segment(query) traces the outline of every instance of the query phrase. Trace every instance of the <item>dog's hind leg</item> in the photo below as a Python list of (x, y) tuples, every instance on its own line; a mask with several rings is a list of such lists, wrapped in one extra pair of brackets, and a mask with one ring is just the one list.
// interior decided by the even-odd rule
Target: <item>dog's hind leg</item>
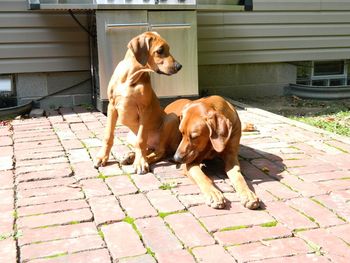
[(94, 164), (95, 168), (106, 165), (107, 162), (109, 158), (110, 152), (114, 142), (114, 131), (115, 129), (118, 116), (118, 112), (117, 111), (112, 103), (108, 103), (107, 121), (107, 125), (105, 129), (105, 133), (104, 138), (103, 145), (96, 157)]

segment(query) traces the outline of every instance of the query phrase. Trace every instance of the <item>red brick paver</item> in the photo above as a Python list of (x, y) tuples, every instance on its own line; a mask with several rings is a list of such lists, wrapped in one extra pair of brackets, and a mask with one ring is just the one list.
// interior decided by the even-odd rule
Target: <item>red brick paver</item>
[(97, 262), (102, 263), (121, 262), (125, 263), (220, 262), (350, 262), (350, 207), (350, 139), (332, 135), (263, 111), (251, 108), (238, 111), (243, 122), (255, 123), (258, 131), (242, 135), (240, 157), (242, 172), (261, 200), (262, 209), (255, 211), (248, 210), (241, 205), (238, 196), (215, 162), (207, 164), (205, 170), (213, 179), (218, 189), (223, 192), (227, 202), (226, 208), (218, 210), (208, 207), (198, 187), (183, 174), (183, 169), (165, 160), (151, 166), (151, 172), (143, 175), (134, 174), (130, 166), (122, 166), (116, 161), (131, 149), (126, 140), (128, 129), (119, 125), (115, 132), (115, 141), (108, 164), (96, 170), (93, 166), (93, 160), (102, 145), (106, 116), (101, 113), (88, 111), (81, 107), (46, 111), (47, 117), (13, 120), (10, 125), (0, 126), (0, 262), (13, 263), (70, 263)]
[(107, 246), (111, 253), (113, 259), (116, 260), (119, 258), (134, 256), (140, 255), (146, 253), (146, 249), (143, 245), (138, 235), (131, 225), (125, 222), (121, 222), (103, 226), (101, 228), (104, 235)]

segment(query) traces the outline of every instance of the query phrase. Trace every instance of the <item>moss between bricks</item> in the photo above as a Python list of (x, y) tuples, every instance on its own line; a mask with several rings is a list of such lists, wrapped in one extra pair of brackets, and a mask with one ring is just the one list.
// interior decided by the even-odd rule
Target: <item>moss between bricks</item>
[(238, 225), (240, 226), (235, 226), (223, 228), (224, 229), (219, 230), (219, 232), (231, 231), (240, 229), (249, 228), (252, 226), (242, 225)]
[(347, 222), (347, 220), (339, 215), (340, 214), (335, 213), (337, 212), (335, 211), (334, 210), (329, 208), (323, 204), (323, 203), (316, 199), (312, 198), (310, 198), (312, 201), (325, 208), (329, 210), (333, 213), (341, 220), (345, 222)]
[(62, 252), (64, 253), (60, 253), (44, 257), (46, 259), (59, 258), (57, 257), (67, 256), (68, 254), (68, 252)]
[(278, 223), (278, 221), (272, 221), (270, 222), (265, 223), (259, 225), (262, 227), (275, 227)]
[(124, 218), (123, 221), (124, 222), (129, 223), (127, 224), (131, 224), (131, 225), (134, 230), (138, 235), (141, 241), (142, 240), (143, 240), (142, 236), (138, 229), (137, 228), (135, 222), (134, 224), (135, 220), (135, 219), (129, 216), (128, 216)]
[(167, 216), (174, 214), (185, 213), (188, 211), (184, 210), (178, 210), (180, 211), (170, 212), (159, 212), (158, 215), (160, 217), (163, 219)]

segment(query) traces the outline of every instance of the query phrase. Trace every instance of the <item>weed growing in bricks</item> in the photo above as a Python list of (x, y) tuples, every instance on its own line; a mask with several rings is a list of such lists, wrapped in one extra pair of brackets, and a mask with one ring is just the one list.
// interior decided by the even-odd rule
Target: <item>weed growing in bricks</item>
[(339, 219), (345, 222), (347, 222), (347, 220), (346, 219), (342, 217), (338, 214), (332, 209), (329, 208), (323, 204), (323, 203), (316, 199), (312, 198), (310, 198), (312, 201), (325, 208), (329, 210), (335, 214)]
[(102, 179), (103, 181), (107, 178), (109, 177), (107, 176), (106, 176), (102, 173), (100, 172), (98, 176), (97, 177), (98, 179)]
[(306, 240), (307, 243), (310, 248), (314, 251), (317, 256), (323, 256), (325, 254), (322, 250), (322, 247), (319, 245), (309, 240)]
[(155, 253), (148, 247), (146, 248), (147, 254), (151, 255), (154, 259), (155, 257)]
[(176, 184), (178, 183), (173, 182), (175, 183), (164, 183), (158, 187), (160, 188), (158, 189), (165, 190), (170, 190), (178, 185)]
[(46, 259), (51, 259), (60, 257), (65, 256), (69, 255), (68, 254), (68, 252), (62, 252), (64, 253), (59, 253), (52, 255), (44, 257)]
[(101, 229), (98, 229), (98, 234), (104, 241), (104, 235)]
[(138, 235), (140, 239), (141, 240), (142, 240), (142, 236), (138, 229), (137, 228), (135, 222), (134, 224), (135, 220), (135, 219), (129, 216), (128, 216), (124, 218), (123, 221), (124, 222), (129, 223), (127, 224), (131, 224), (131, 225), (134, 230)]
[(272, 221), (270, 222), (265, 223), (259, 225), (262, 227), (274, 227), (279, 223), (276, 221)]
[(178, 210), (180, 211), (170, 212), (160, 212), (158, 213), (159, 217), (161, 217), (163, 219), (167, 216), (174, 214), (184, 213), (188, 212), (185, 210)]
[(235, 226), (223, 228), (224, 229), (219, 230), (219, 232), (231, 231), (240, 229), (249, 228), (249, 226), (245, 225), (238, 225), (240, 226)]

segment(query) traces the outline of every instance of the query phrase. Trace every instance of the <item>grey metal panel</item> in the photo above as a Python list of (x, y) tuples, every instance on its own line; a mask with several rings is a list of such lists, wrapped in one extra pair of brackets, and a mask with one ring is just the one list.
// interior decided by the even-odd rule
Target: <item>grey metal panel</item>
[[(89, 68), (89, 53), (88, 36), (76, 23), (67, 12), (34, 12), (26, 10), (26, 1), (22, 0), (8, 1), (0, 0), (0, 73), (42, 72), (88, 70)], [(87, 16), (82, 13), (77, 13), (77, 17), (82, 24), (87, 25)]]

